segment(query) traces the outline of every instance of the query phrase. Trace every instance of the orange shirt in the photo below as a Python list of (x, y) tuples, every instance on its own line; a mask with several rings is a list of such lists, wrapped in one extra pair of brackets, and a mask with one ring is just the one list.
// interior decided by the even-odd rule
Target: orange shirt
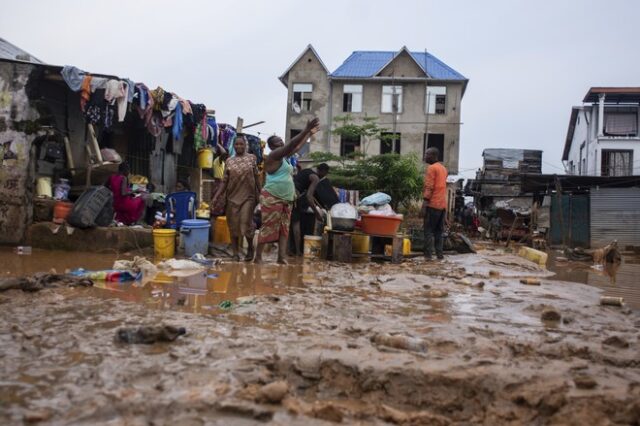
[(446, 193), (446, 181), (448, 173), (445, 167), (441, 163), (437, 162), (428, 166), (425, 172), (423, 198), (428, 201), (428, 207), (441, 210), (446, 210), (447, 206)]

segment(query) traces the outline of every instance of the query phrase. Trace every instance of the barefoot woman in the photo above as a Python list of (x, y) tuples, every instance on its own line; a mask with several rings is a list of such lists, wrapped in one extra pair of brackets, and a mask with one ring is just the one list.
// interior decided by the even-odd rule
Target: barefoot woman
[(285, 263), (291, 214), (291, 206), (295, 196), (295, 190), (292, 173), (293, 168), (286, 159), (302, 148), (309, 136), (315, 134), (319, 127), (319, 120), (315, 118), (308, 122), (304, 130), (285, 144), (279, 136), (271, 136), (267, 142), (271, 151), (265, 159), (266, 182), (260, 197), (260, 205), (262, 220), (255, 260), (259, 264), (262, 260), (262, 251), (266, 243), (278, 242), (278, 263)]

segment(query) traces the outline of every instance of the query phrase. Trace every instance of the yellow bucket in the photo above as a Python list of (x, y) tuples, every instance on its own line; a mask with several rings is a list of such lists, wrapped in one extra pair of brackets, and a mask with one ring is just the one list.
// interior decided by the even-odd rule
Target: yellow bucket
[(52, 198), (52, 181), (50, 177), (41, 177), (37, 179), (36, 191), (37, 197), (47, 197)]
[(321, 248), (322, 244), (322, 237), (318, 236), (306, 235), (304, 238), (304, 257), (311, 259), (316, 259), (320, 257)]
[[(411, 254), (411, 243), (410, 239), (406, 238), (403, 239), (402, 252), (403, 256), (406, 256)], [(393, 252), (392, 245), (385, 245), (384, 251), (385, 255), (386, 256), (391, 257)]]
[(198, 151), (198, 157), (197, 157), (199, 168), (204, 169), (211, 169), (213, 166), (213, 151), (210, 149), (202, 149)]
[(176, 230), (170, 229), (153, 229), (154, 247), (154, 254), (157, 259), (166, 259), (173, 258), (175, 254), (175, 250)]
[(227, 223), (227, 219), (226, 216), (221, 216), (216, 218), (214, 230), (214, 243), (220, 243), (231, 244), (231, 238), (229, 230)]
[(359, 254), (367, 254), (369, 251), (370, 240), (368, 235), (360, 234), (353, 234), (352, 237), (352, 253)]

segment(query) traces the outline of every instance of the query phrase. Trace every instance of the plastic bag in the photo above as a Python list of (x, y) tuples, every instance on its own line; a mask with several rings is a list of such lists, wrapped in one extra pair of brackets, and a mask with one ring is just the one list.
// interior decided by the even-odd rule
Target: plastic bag
[(377, 192), (361, 200), (360, 205), (370, 205), (379, 206), (391, 203), (391, 197), (387, 194), (381, 192)]
[(330, 211), (331, 217), (337, 218), (352, 219), (357, 219), (357, 212), (355, 208), (351, 205), (347, 203), (338, 203), (333, 206)]
[(369, 214), (373, 215), (388, 216), (395, 216), (395, 213), (389, 204), (385, 204), (385, 205), (379, 207), (369, 212)]

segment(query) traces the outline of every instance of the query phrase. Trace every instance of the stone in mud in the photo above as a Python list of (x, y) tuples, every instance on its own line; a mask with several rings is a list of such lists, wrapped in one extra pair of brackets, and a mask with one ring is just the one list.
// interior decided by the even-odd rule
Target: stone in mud
[(629, 347), (629, 345), (628, 341), (621, 337), (616, 335), (607, 338), (603, 341), (603, 345), (615, 347), (620, 349), (624, 349)]
[(500, 275), (501, 275), (499, 271), (493, 270), (489, 270), (489, 276), (492, 277), (500, 277)]
[(51, 418), (51, 412), (45, 409), (38, 409), (34, 410), (29, 410), (23, 415), (23, 419), (25, 423), (35, 423), (47, 421)]
[(561, 320), (562, 317), (560, 313), (556, 310), (552, 308), (547, 308), (542, 311), (541, 316), (541, 320), (544, 321), (552, 321), (556, 322)]
[(448, 296), (448, 292), (446, 290), (436, 289), (431, 289), (425, 294), (430, 298), (443, 298)]
[(528, 285), (532, 285), (539, 286), (541, 283), (539, 279), (531, 278), (524, 278), (526, 279), (521, 279), (520, 282), (522, 284)]
[(478, 288), (484, 288), (485, 284), (485, 282), (484, 281), (480, 281), (475, 283), (471, 286)]
[(330, 402), (328, 402), (314, 407), (311, 411), (311, 414), (315, 417), (324, 420), (336, 423), (341, 423), (344, 417), (343, 413), (341, 409)]
[(580, 389), (592, 389), (596, 387), (597, 383), (591, 376), (587, 375), (580, 375), (575, 377), (574, 376), (573, 382), (574, 381), (575, 386)]
[(176, 327), (169, 325), (162, 325), (160, 326), (147, 326), (124, 328), (118, 329), (115, 337), (117, 342), (131, 344), (152, 344), (158, 342), (171, 342), (177, 339), (180, 335), (184, 335), (187, 330), (183, 327)]
[(289, 389), (288, 385), (286, 381), (276, 381), (263, 386), (259, 391), (257, 397), (257, 401), (267, 402), (276, 404), (281, 402), (287, 394)]
[(384, 333), (374, 335), (371, 339), (373, 343), (380, 346), (384, 346), (396, 349), (407, 350), (417, 352), (427, 352), (427, 344), (421, 339), (414, 338), (406, 336), (392, 335)]

